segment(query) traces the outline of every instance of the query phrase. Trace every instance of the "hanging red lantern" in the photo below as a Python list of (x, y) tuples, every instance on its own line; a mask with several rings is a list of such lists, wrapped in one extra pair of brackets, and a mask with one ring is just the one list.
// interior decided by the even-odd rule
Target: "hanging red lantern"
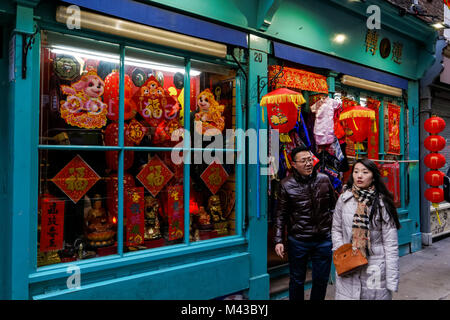
[(439, 186), (443, 184), (445, 174), (443, 172), (435, 170), (431, 171), (426, 172), (424, 177), (427, 184), (435, 187)]
[(438, 153), (431, 153), (427, 155), (426, 155), (424, 159), (424, 162), (427, 167), (431, 169), (438, 169), (444, 166), (446, 162), (445, 157), (442, 155)]
[[(105, 79), (105, 83), (104, 100), (108, 107), (108, 111), (107, 116), (109, 120), (117, 121), (119, 117), (119, 78), (119, 73), (117, 70), (113, 70)], [(125, 100), (124, 109), (124, 119), (127, 120), (133, 118), (137, 112), (137, 108), (135, 103), (132, 99), (133, 83), (130, 77), (125, 73), (124, 80), (124, 96)]]
[(442, 118), (435, 116), (430, 117), (432, 118), (427, 119), (424, 123), (424, 127), (426, 131), (432, 134), (436, 134), (444, 130), (445, 126), (446, 126), (445, 122)]
[(346, 108), (340, 115), (339, 119), (343, 125), (347, 136), (350, 140), (356, 143), (355, 148), (358, 149), (363, 149), (360, 143), (366, 139), (371, 131), (375, 133), (377, 132), (376, 126), (375, 111), (368, 108), (357, 105)]
[(429, 201), (433, 203), (438, 203), (444, 201), (444, 193), (443, 189), (439, 188), (428, 188), (425, 192), (425, 198)]
[[(269, 123), (273, 129), (279, 130), (281, 142), (292, 142), (288, 135), (289, 131), (295, 127), (298, 117), (298, 113), (300, 110), (300, 105), (304, 103), (305, 101), (302, 94), (295, 91), (284, 88), (279, 88), (263, 96), (260, 102), (261, 107), (267, 106), (268, 118)], [(264, 121), (264, 114), (263, 119)]]
[(432, 135), (430, 136), (429, 136), (425, 139), (424, 144), (425, 148), (430, 151), (435, 152), (441, 151), (445, 146), (446, 144), (446, 140), (442, 136), (436, 135)]

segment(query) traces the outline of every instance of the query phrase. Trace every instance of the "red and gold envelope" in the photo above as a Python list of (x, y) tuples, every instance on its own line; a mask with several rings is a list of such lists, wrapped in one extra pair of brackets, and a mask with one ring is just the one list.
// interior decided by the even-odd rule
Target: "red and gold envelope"
[(208, 188), (212, 193), (212, 194), (216, 194), (223, 184), (227, 181), (228, 177), (227, 173), (223, 167), (216, 158), (205, 170), (200, 176)]
[(78, 155), (77, 155), (51, 180), (76, 204), (99, 179), (100, 181), (100, 176)]
[(138, 174), (137, 177), (138, 179), (151, 194), (155, 198), (157, 195), (170, 180), (174, 174), (156, 154), (144, 167)]

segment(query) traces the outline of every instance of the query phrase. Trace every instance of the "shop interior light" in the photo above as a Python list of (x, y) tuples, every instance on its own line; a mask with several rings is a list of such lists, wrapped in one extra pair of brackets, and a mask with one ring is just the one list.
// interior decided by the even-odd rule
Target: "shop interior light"
[[(148, 26), (120, 19), (110, 17), (81, 10), (80, 13), (80, 27), (83, 29), (88, 29), (119, 36), (155, 44), (203, 54), (221, 58), (225, 58), (227, 54), (227, 46), (219, 43), (194, 37), (184, 35)], [(73, 17), (67, 12), (67, 7), (63, 6), (58, 6), (56, 14), (56, 21), (65, 24)]]
[[(61, 54), (87, 58), (97, 60), (119, 64), (120, 60), (119, 55), (108, 54), (106, 53), (81, 49), (67, 46), (53, 45), (51, 47), (51, 51), (57, 54)], [(125, 65), (132, 65), (138, 67), (146, 68), (175, 73), (179, 72), (184, 74), (184, 68), (177, 67), (164, 65), (148, 61), (129, 58), (125, 57)], [(190, 76), (198, 76), (202, 72), (195, 70), (190, 70)]]
[(371, 81), (355, 77), (347, 75), (342, 75), (341, 82), (346, 85), (356, 87), (370, 91), (378, 92), (386, 94), (393, 96), (402, 97), (402, 89), (391, 86), (386, 85)]

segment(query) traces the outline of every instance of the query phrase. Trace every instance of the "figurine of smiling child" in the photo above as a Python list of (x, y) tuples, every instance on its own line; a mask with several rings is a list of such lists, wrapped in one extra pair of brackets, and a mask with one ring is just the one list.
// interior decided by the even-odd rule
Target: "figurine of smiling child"
[(195, 129), (197, 133), (208, 136), (212, 136), (220, 134), (223, 130), (225, 126), (224, 116), (222, 114), (224, 110), (224, 105), (219, 105), (219, 103), (215, 100), (214, 96), (210, 90), (206, 89), (200, 93), (197, 99), (197, 111), (195, 115), (194, 121)]

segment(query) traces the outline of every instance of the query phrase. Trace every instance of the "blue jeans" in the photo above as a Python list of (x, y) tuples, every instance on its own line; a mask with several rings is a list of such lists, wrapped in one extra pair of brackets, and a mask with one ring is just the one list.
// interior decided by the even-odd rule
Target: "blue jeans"
[(289, 292), (289, 300), (304, 300), (304, 286), (307, 268), (307, 264), (309, 257), (312, 261), (312, 281), (311, 300), (324, 300), (330, 273), (332, 257), (332, 247), (331, 236), (325, 240), (308, 242), (296, 240), (289, 236), (288, 239), (288, 253), (290, 273)]

